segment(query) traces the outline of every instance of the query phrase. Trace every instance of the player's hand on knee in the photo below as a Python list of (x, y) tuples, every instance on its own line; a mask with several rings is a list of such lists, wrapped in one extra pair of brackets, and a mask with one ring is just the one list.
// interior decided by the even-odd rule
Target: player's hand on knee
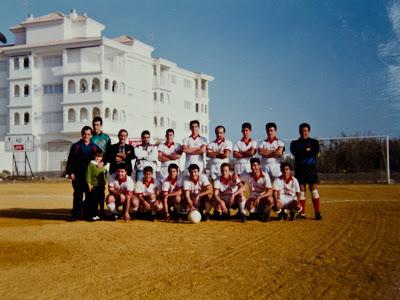
[(128, 212), (127, 211), (124, 215), (124, 218), (125, 222), (129, 222), (131, 219), (131, 218)]

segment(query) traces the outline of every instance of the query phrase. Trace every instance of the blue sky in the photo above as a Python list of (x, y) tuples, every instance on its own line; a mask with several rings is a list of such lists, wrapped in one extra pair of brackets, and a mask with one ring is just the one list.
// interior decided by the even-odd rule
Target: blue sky
[(297, 125), (302, 122), (311, 122), (313, 136), (323, 137), (336, 136), (343, 132), (348, 135), (356, 133), (365, 134), (369, 132), (400, 137), (400, 2), (367, 0), (295, 1), (195, 0), (142, 1), (5, 1), (1, 4), (0, 30), (13, 40), (8, 28), (24, 20), (28, 11), (38, 16), (54, 11), (68, 13), (71, 8), (76, 8), (79, 13), (85, 12), (91, 17), (106, 25), (105, 36), (114, 37), (124, 34), (129, 34), (155, 47), (155, 55), (171, 60), (188, 69), (213, 75), (216, 79), (210, 86), (210, 110), (211, 128), (222, 123), (227, 129), (227, 134), (232, 140), (240, 137), (241, 122), (250, 121), (253, 125), (253, 136), (262, 139), (265, 135), (264, 124), (270, 121), (277, 122), (279, 136), (286, 138), (297, 137)]

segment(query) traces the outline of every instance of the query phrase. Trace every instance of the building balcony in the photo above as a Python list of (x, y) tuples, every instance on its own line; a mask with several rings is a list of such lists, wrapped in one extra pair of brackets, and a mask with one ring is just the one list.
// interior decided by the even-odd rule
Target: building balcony
[(196, 97), (199, 98), (204, 98), (208, 99), (208, 92), (205, 90), (199, 89), (201, 90), (197, 89), (196, 92)]
[(80, 74), (87, 74), (100, 73), (104, 70), (103, 69), (100, 63), (92, 63), (94, 64), (86, 63), (75, 63), (71, 64), (68, 64), (63, 66), (53, 67), (52, 70), (54, 76), (62, 76)]
[(27, 96), (23, 96), (23, 95), (19, 97), (12, 97), (10, 98), (10, 102), (8, 106), (10, 108), (27, 107), (31, 107), (32, 105), (32, 97), (31, 95)]
[(100, 91), (98, 92), (72, 93), (65, 93), (63, 96), (63, 100), (62, 105), (81, 104), (99, 104), (97, 103), (111, 104), (116, 105), (114, 104), (122, 105), (127, 103), (127, 95), (120, 94), (109, 91)]
[(9, 134), (32, 134), (32, 123), (30, 123), (24, 124), (22, 121), (22, 124), (18, 125), (10, 125), (9, 130)]
[(28, 79), (32, 78), (33, 72), (32, 68), (27, 68), (13, 69), (11, 68), (9, 72), (9, 80), (24, 79)]

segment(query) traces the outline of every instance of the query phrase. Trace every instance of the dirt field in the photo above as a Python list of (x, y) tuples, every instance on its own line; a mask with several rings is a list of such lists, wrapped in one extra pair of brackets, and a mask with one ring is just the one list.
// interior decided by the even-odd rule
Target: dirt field
[[(253, 221), (243, 224), (234, 221), (201, 223), (197, 225), (159, 222), (135, 221), (126, 224), (122, 221), (89, 223), (81, 221), (72, 223), (66, 221), (70, 211), (72, 189), (68, 183), (38, 183), (28, 184), (0, 184), (0, 299), (118, 298), (163, 299), (257, 299), (261, 298), (284, 299), (333, 299), (353, 298), (372, 299), (400, 299), (400, 185), (355, 185), (321, 186), (320, 191), (322, 198), (321, 208), (324, 219), (320, 222), (309, 219), (303, 221), (283, 222), (272, 220), (267, 223)], [(311, 201), (307, 201), (308, 218), (313, 216)]]

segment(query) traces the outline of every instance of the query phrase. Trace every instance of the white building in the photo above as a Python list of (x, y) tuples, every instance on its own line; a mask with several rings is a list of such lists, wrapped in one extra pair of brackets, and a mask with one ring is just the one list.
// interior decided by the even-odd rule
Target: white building
[[(213, 80), (212, 76), (183, 69), (173, 62), (160, 58), (152, 57), (153, 47), (129, 36), (123, 36), (112, 39), (101, 36), (105, 26), (90, 18), (85, 14), (79, 15), (73, 9), (68, 16), (58, 12), (35, 18), (30, 16), (22, 23), (9, 29), (15, 36), (15, 45), (0, 46), (0, 170), (6, 169), (11, 170), (11, 153), (4, 153), (4, 141), (7, 136), (34, 135), (34, 152), (28, 154), (34, 172), (61, 170), (61, 162), (66, 159), (71, 143), (80, 139), (80, 130), (85, 125), (91, 125), (92, 117), (100, 115), (104, 121), (103, 130), (116, 142), (116, 136), (119, 129), (124, 128), (128, 130), (130, 138), (139, 138), (141, 131), (148, 129), (151, 133), (154, 141), (163, 140), (166, 128), (173, 128), (176, 133), (176, 140), (180, 142), (185, 136), (189, 135), (189, 120), (198, 119), (201, 124), (201, 135), (209, 136), (209, 82)], [(21, 160), (23, 154), (17, 153), (17, 160)]]

